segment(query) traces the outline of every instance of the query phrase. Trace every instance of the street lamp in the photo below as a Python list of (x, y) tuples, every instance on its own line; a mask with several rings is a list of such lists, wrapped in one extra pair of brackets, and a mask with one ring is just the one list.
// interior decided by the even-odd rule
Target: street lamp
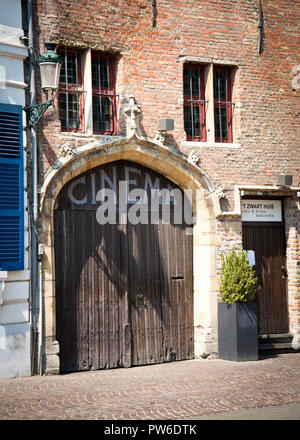
[[(61, 56), (55, 53), (56, 44), (52, 43), (45, 43), (46, 53), (38, 58), (38, 63), (40, 67), (41, 85), (42, 89), (46, 96), (46, 102), (38, 105), (28, 107), (27, 109), (29, 113), (28, 122), (28, 127), (33, 127), (37, 125), (43, 115), (50, 105), (52, 105), (54, 98), (54, 93), (58, 88), (60, 72), (62, 61)], [(49, 96), (49, 92), (51, 92), (50, 99)]]

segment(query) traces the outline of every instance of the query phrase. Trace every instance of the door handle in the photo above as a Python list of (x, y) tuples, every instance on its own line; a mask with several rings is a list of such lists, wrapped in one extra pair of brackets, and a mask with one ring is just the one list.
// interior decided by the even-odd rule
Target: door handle
[(284, 279), (285, 279), (287, 274), (286, 273), (285, 266), (281, 266), (281, 278)]

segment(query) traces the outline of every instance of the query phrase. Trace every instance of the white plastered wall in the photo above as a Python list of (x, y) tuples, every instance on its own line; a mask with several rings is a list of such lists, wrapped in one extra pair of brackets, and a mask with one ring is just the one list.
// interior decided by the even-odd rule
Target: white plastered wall
[[(24, 191), (24, 271), (9, 271), (5, 283), (3, 293), (1, 288), (0, 323), (0, 379), (27, 376), (31, 374), (30, 359), (30, 329), (29, 296), (29, 236), (28, 227), (29, 221), (26, 209), (28, 204), (26, 191)], [(22, 25), (21, 0), (0, 0), (0, 103), (20, 105), (25, 106), (25, 91), (23, 62), (28, 53), (20, 38), (23, 34)], [(27, 186), (26, 163), (26, 155), (24, 151), (24, 190)], [(23, 111), (23, 127), (26, 123), (26, 115)], [(26, 145), (25, 130), (23, 137), (24, 149)]]

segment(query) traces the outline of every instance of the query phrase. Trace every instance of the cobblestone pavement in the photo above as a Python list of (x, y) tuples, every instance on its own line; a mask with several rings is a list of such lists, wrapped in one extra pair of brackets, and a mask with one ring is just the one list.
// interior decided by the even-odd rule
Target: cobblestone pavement
[(234, 362), (219, 360), (194, 360), (125, 369), (83, 372), (57, 376), (38, 376), (0, 380), (0, 420), (6, 420), (104, 420), (175, 420), (192, 419), (210, 414), (222, 413), (236, 409), (275, 406), (300, 402), (300, 353), (291, 353), (249, 362)]

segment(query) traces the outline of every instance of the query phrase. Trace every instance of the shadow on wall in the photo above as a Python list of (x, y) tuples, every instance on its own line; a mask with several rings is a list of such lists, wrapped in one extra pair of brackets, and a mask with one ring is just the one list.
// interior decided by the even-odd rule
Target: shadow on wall
[[(186, 282), (192, 287), (192, 260), (189, 268), (185, 256), (184, 240), (188, 240), (189, 249), (192, 250), (192, 235), (185, 238), (185, 225), (163, 225), (161, 214), (159, 224), (111, 224), (99, 225), (96, 219), (95, 205), (81, 204), (76, 211), (68, 197), (68, 190), (72, 180), (62, 190), (57, 199), (54, 217), (56, 288), (56, 317), (57, 339), (60, 345), (60, 356), (61, 372), (65, 372), (109, 368), (132, 365), (142, 365), (178, 359), (186, 355), (180, 352), (178, 342), (182, 337), (186, 342), (194, 328), (190, 321), (190, 328), (179, 328), (182, 310), (171, 310), (174, 302), (180, 307), (180, 300), (185, 304)], [(129, 162), (121, 161), (113, 164), (121, 170), (125, 165), (138, 166)], [(170, 181), (149, 170), (154, 175), (175, 187)], [(113, 170), (110, 163), (105, 169), (109, 176)], [(95, 173), (101, 166), (86, 173)], [(187, 344), (190, 350), (193, 341), (189, 340)], [(83, 200), (84, 192), (76, 196)], [(88, 201), (92, 194), (87, 194)], [(178, 325), (177, 331), (172, 327)], [(191, 308), (190, 319), (193, 312)]]

